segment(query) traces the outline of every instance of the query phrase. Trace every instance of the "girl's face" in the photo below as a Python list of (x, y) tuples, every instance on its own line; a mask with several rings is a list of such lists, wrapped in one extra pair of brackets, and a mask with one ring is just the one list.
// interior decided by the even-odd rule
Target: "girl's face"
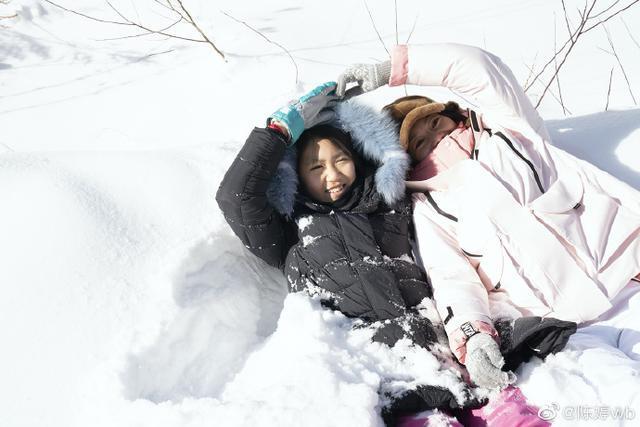
[(418, 121), (412, 128), (409, 135), (409, 147), (415, 147), (411, 150), (410, 154), (415, 162), (420, 162), (430, 153), (443, 138), (457, 128), (456, 122), (450, 118), (439, 114), (433, 114)]
[(318, 141), (309, 143), (302, 151), (299, 161), (299, 174), (309, 195), (316, 200), (323, 203), (333, 203), (346, 193), (356, 179), (356, 171), (354, 162), (351, 156), (328, 139), (322, 139)]

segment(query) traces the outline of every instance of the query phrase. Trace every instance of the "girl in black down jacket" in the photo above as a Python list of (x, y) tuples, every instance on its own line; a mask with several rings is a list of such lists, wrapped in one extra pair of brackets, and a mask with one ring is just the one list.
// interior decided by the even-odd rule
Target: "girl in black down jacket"
[[(411, 202), (404, 191), (404, 178), (409, 166), (409, 159), (397, 142), (396, 130), (392, 122), (386, 134), (371, 133), (370, 127), (380, 127), (381, 117), (362, 106), (338, 104), (333, 92), (335, 83), (326, 83), (271, 116), (267, 128), (254, 129), (224, 177), (216, 196), (218, 204), (231, 228), (249, 250), (270, 265), (282, 269), (292, 291), (301, 291), (320, 296), (324, 305), (353, 318), (358, 318), (375, 328), (374, 340), (393, 346), (399, 339), (408, 338), (417, 345), (428, 348), (442, 337), (441, 324), (431, 302), (432, 291), (424, 272), (415, 264), (410, 245)], [(433, 408), (455, 409), (479, 404), (470, 391), (457, 399), (449, 390), (435, 386), (423, 385), (393, 398), (393, 403), (382, 411), (388, 424), (399, 414)], [(334, 109), (344, 112), (335, 118)], [(334, 126), (320, 123), (333, 120)]]

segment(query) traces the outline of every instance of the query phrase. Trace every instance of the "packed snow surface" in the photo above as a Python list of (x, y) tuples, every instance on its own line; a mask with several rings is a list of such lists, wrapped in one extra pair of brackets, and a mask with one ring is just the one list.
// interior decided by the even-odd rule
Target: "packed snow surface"
[[(224, 62), (209, 45), (161, 36), (131, 37), (141, 30), (92, 21), (38, 0), (16, 0), (0, 5), (0, 16), (17, 15), (0, 21), (0, 339), (0, 426), (381, 426), (379, 389), (383, 377), (391, 375), (399, 384), (418, 378), (435, 363), (432, 355), (404, 344), (393, 350), (371, 343), (366, 329), (351, 331), (349, 318), (322, 309), (316, 300), (288, 294), (283, 276), (249, 254), (228, 228), (213, 199), (222, 176), (253, 126), (260, 126), (275, 109), (323, 81), (332, 80), (350, 63), (382, 61), (388, 56), (372, 24), (372, 19), (387, 49), (409, 37), (412, 43), (449, 41), (478, 45), (502, 57), (523, 85), (567, 38), (561, 2), (542, 0), (511, 1), (397, 2), (397, 33), (394, 1), (184, 1), (197, 23), (226, 55)], [(640, 5), (605, 23), (618, 56), (614, 54), (602, 27), (582, 35), (560, 74), (561, 103), (556, 83), (539, 107), (556, 145), (616, 176), (636, 189), (640, 188), (640, 110), (635, 102), (640, 96)], [(632, 425), (640, 419), (640, 365), (617, 348), (613, 325), (597, 324), (579, 330), (565, 350), (542, 361), (536, 359), (518, 370), (518, 384), (531, 402), (557, 414), (557, 425), (576, 423), (579, 406), (618, 408), (628, 412), (597, 425)], [(172, 13), (157, 2), (120, 0), (111, 3), (124, 15), (159, 30), (173, 23)], [(121, 19), (106, 2), (58, 0), (60, 5), (105, 20)], [(362, 97), (362, 102), (379, 107), (406, 92), (401, 88), (384, 88)], [(410, 93), (425, 93), (443, 101), (453, 96), (446, 90), (406, 87)], [(575, 28), (582, 2), (566, 1), (570, 24)], [(183, 22), (170, 30), (189, 38), (200, 36)], [(536, 101), (550, 76), (535, 83), (528, 93)], [(443, 370), (433, 381), (448, 385), (453, 371)], [(619, 304), (621, 312), (640, 302), (637, 296)], [(640, 342), (640, 332), (626, 329), (626, 340)], [(600, 11), (614, 2), (603, 1)]]

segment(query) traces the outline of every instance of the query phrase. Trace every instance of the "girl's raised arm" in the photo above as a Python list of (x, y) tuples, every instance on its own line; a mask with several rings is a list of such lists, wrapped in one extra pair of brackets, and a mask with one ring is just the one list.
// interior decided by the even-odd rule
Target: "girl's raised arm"
[(274, 209), (267, 199), (267, 190), (281, 160), (288, 144), (294, 144), (305, 129), (333, 118), (332, 104), (338, 101), (334, 94), (336, 82), (326, 82), (275, 112), (269, 119), (269, 129), (256, 128), (252, 132), (225, 175), (216, 194), (216, 200), (227, 221), (234, 232), (251, 252), (271, 265), (283, 269), (288, 250), (295, 242), (291, 224)]
[(531, 141), (541, 138), (548, 141), (549, 137), (543, 121), (509, 68), (496, 56), (477, 47), (451, 43), (415, 45), (406, 46), (400, 45), (395, 47), (392, 53), (392, 71), (390, 79), (390, 85), (412, 84), (426, 86), (439, 86), (446, 87), (477, 104), (489, 127), (497, 124), (510, 130), (520, 132)]
[(225, 175), (216, 194), (216, 200), (226, 220), (234, 232), (251, 252), (271, 265), (282, 269), (289, 246), (285, 220), (268, 202), (266, 194), (268, 186), (285, 152), (287, 141), (283, 135), (274, 130), (256, 128), (250, 135)]

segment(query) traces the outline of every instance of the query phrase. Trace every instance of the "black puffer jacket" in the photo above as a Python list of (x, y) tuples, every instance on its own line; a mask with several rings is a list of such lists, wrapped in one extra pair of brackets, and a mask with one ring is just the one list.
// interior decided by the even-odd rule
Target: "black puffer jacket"
[[(408, 338), (417, 345), (427, 348), (444, 334), (436, 332), (436, 325), (412, 308), (422, 300), (431, 298), (431, 290), (424, 273), (413, 261), (409, 240), (411, 205), (405, 196), (389, 207), (375, 188), (375, 167), (365, 168), (368, 172), (358, 178), (350, 195), (351, 200), (338, 209), (316, 203), (303, 195), (298, 195), (291, 218), (278, 212), (265, 195), (285, 151), (286, 143), (280, 134), (269, 129), (254, 129), (223, 179), (216, 197), (221, 210), (232, 229), (250, 251), (268, 263), (284, 271), (291, 289), (320, 295), (325, 305), (349, 316), (363, 319), (375, 328), (374, 340), (393, 346), (399, 339)], [(395, 405), (385, 409), (385, 417), (390, 425), (397, 414), (431, 408), (454, 408), (479, 405), (470, 391), (462, 403), (448, 390), (437, 386), (422, 385), (397, 399)]]
[(375, 166), (365, 163), (365, 176), (359, 176), (349, 197), (353, 198), (339, 209), (318, 203), (300, 193), (291, 219), (280, 214), (268, 201), (266, 195), (267, 188), (284, 154), (286, 144), (281, 135), (269, 129), (255, 129), (225, 176), (217, 193), (217, 201), (229, 224), (248, 249), (271, 265), (283, 269), (292, 290), (321, 294), (326, 305), (338, 310), (348, 316), (373, 321), (393, 319), (403, 316), (423, 299), (431, 297), (431, 290), (424, 273), (413, 261), (409, 238), (411, 219), (411, 204), (406, 196), (391, 206), (387, 205), (375, 187)]

